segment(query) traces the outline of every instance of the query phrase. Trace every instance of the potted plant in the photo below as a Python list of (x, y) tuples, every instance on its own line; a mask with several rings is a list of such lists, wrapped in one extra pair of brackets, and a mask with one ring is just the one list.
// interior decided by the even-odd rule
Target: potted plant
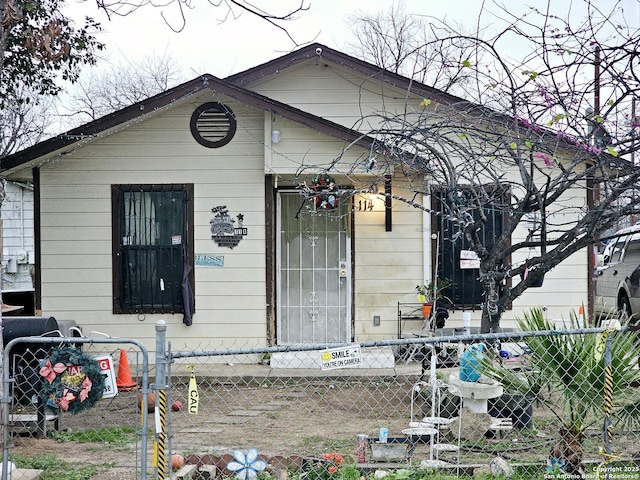
[(435, 277), (434, 280), (422, 285), (417, 285), (416, 290), (418, 294), (418, 301), (423, 304), (423, 315), (425, 319), (430, 317), (431, 313), (436, 302), (441, 300), (445, 300), (451, 303), (451, 300), (442, 293), (444, 289), (445, 289), (451, 285), (451, 281), (446, 278)]
[[(528, 348), (527, 363), (524, 371), (516, 370), (498, 360), (492, 355), (486, 357), (482, 363), (483, 374), (500, 382), (507, 393), (523, 395), (537, 405), (545, 407), (559, 420), (558, 437), (549, 454), (549, 466), (559, 466), (566, 473), (582, 473), (583, 446), (588, 428), (602, 423), (605, 385), (604, 362), (595, 354), (599, 339), (595, 334), (567, 335), (545, 335), (526, 338), (522, 341)], [(640, 411), (636, 408), (640, 398), (639, 389), (631, 387), (639, 381), (638, 369), (633, 368), (637, 357), (637, 335), (633, 332), (611, 334), (611, 366), (612, 383), (609, 388), (614, 399), (611, 414), (613, 420), (626, 427), (637, 428), (640, 423)], [(541, 308), (533, 308), (517, 320), (519, 329), (524, 332), (555, 331), (555, 324), (547, 319)], [(579, 328), (578, 316), (571, 312), (571, 329)]]

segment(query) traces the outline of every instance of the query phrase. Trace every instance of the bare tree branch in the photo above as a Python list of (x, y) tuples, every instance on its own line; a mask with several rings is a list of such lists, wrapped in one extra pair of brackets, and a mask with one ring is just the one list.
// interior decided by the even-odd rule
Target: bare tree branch
[[(270, 5), (269, 11), (248, 0), (208, 0), (209, 4), (216, 8), (221, 8), (223, 13), (218, 22), (223, 23), (230, 19), (237, 19), (244, 13), (260, 18), (283, 32), (295, 45), (299, 45), (287, 29), (286, 23), (295, 20), (299, 14), (309, 9), (308, 0), (291, 0), (292, 6), (286, 6), (280, 11), (282, 7)], [(104, 11), (110, 19), (114, 16), (126, 16), (143, 7), (162, 8), (161, 15), (168, 27), (175, 32), (181, 32), (185, 28), (187, 21), (185, 12), (194, 8), (193, 2), (189, 0), (136, 0), (132, 1), (122, 0), (96, 0), (97, 7)], [(164, 12), (170, 8), (174, 11), (169, 16)]]
[(182, 81), (179, 66), (169, 55), (165, 54), (161, 56), (147, 56), (139, 64), (117, 64), (108, 69), (90, 71), (84, 76), (71, 88), (68, 96), (62, 104), (63, 110), (60, 114), (72, 120), (72, 125), (77, 125), (91, 121), (167, 90)]
[[(375, 149), (388, 154), (377, 158), (379, 177), (371, 180), (373, 184), (382, 182), (382, 175), (391, 172), (405, 176), (415, 195), (430, 194), (444, 205), (442, 212), (433, 212), (429, 206), (417, 206), (441, 217), (437, 221), (447, 225), (449, 242), (459, 242), (480, 257), (480, 268), (476, 275), (484, 290), (482, 330), (496, 329), (507, 306), (550, 271), (618, 226), (621, 219), (640, 214), (640, 170), (634, 161), (639, 146), (640, 120), (635, 115), (635, 103), (639, 94), (640, 30), (627, 24), (620, 0), (605, 8), (591, 0), (573, 2), (573, 9), (562, 16), (553, 14), (551, 1), (544, 10), (532, 8), (520, 15), (505, 7), (495, 6), (481, 13), (499, 20), (490, 31), (462, 32), (443, 21), (432, 19), (429, 27), (433, 35), (418, 48), (409, 49), (406, 36), (417, 24), (394, 5), (385, 16), (361, 17), (361, 47), (370, 60), (399, 71), (403, 63), (418, 51), (441, 52), (440, 64), (453, 67), (445, 75), (454, 91), (474, 103), (454, 97), (423, 98), (421, 109), (411, 103), (401, 113), (381, 111), (365, 120), (378, 127), (367, 133), (379, 140)], [(489, 239), (483, 234), (496, 214), (501, 218), (501, 231)], [(414, 195), (403, 199), (415, 207)], [(385, 51), (396, 47), (395, 53)]]
[[(476, 52), (473, 41), (465, 41), (461, 38), (455, 40), (450, 36), (451, 28), (439, 22), (437, 26), (431, 17), (414, 15), (407, 13), (403, 4), (401, 0), (394, 2), (387, 11), (374, 14), (358, 12), (350, 17), (356, 40), (349, 45), (358, 57), (392, 72), (407, 76), (421, 82), (426, 83), (445, 92), (462, 93), (466, 91), (465, 85), (472, 81), (469, 70), (462, 67), (461, 61)], [(451, 38), (449, 42), (438, 41), (445, 37)], [(457, 30), (465, 30), (459, 25)]]

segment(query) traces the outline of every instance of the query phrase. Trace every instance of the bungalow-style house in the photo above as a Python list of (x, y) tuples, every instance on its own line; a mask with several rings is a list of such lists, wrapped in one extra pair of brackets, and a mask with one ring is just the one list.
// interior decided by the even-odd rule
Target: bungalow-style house
[[(34, 255), (36, 308), (39, 314), (77, 321), (87, 336), (93, 331), (141, 340), (153, 350), (156, 320), (165, 319), (174, 348), (238, 347), (393, 339), (399, 334), (398, 303), (417, 302), (415, 287), (431, 277), (436, 255), (437, 224), (424, 211), (392, 198), (391, 193), (431, 206), (429, 195), (415, 199), (402, 176), (388, 171), (382, 184), (372, 185), (374, 162), (366, 115), (383, 110), (392, 113), (419, 106), (425, 97), (446, 99), (447, 94), (321, 45), (313, 44), (223, 80), (207, 74), (2, 159), (0, 171), (5, 179), (34, 185)], [(503, 317), (503, 326), (513, 326), (513, 318), (531, 306), (545, 306), (550, 318), (560, 318), (587, 302), (589, 291), (588, 254), (574, 255), (547, 275), (543, 287), (527, 291)], [(472, 326), (479, 326), (478, 289), (469, 284), (453, 292), (455, 310), (451, 312), (446, 326), (462, 326), (462, 306), (471, 312)]]

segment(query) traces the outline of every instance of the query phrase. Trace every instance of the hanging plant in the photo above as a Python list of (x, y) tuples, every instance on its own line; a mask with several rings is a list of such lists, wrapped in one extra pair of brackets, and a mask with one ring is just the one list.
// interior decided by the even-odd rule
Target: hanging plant
[(314, 202), (316, 209), (329, 210), (335, 209), (338, 205), (338, 199), (335, 180), (327, 173), (322, 173), (320, 174), (316, 174), (312, 179), (312, 189), (315, 193)]
[(43, 378), (40, 395), (48, 407), (65, 411), (75, 414), (92, 407), (103, 395), (105, 383), (104, 377), (96, 360), (75, 347), (63, 347), (53, 349), (48, 357), (41, 362), (40, 374)]

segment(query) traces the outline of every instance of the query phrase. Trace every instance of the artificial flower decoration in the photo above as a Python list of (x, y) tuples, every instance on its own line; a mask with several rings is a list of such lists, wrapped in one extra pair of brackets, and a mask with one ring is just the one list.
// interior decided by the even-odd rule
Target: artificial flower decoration
[(234, 450), (234, 459), (227, 464), (226, 469), (236, 473), (235, 477), (241, 480), (250, 479), (255, 479), (258, 473), (266, 469), (267, 465), (266, 461), (258, 458), (259, 455), (257, 449), (251, 447), (246, 454), (239, 450)]
[(73, 347), (53, 348), (48, 358), (42, 361), (39, 373), (47, 382), (43, 381), (40, 394), (48, 408), (65, 411), (74, 414), (92, 407), (104, 395), (105, 379), (96, 360), (92, 357), (83, 353), (80, 349)]
[(325, 453), (320, 457), (328, 462), (327, 470), (329, 474), (335, 474), (342, 465), (344, 459), (340, 454), (334, 452), (330, 453)]
[(547, 473), (551, 473), (564, 472), (566, 467), (565, 459), (562, 458), (550, 457), (547, 461), (545, 470)]
[(312, 180), (312, 189), (317, 193), (314, 199), (314, 203), (317, 209), (330, 210), (335, 209), (338, 205), (338, 196), (335, 194), (336, 186), (335, 180), (327, 173), (315, 175)]
[(46, 378), (50, 384), (53, 382), (57, 375), (65, 371), (67, 366), (62, 363), (57, 363), (52, 366), (51, 361), (47, 360), (44, 366), (40, 370), (40, 375)]
[(92, 382), (91, 380), (88, 376), (84, 378), (84, 379), (81, 386), (80, 397), (81, 402), (83, 402), (87, 399), (92, 387)]
[(341, 455), (335, 452), (321, 454), (321, 457), (309, 465), (306, 480), (332, 480), (341, 478), (341, 474), (339, 471), (342, 467), (344, 459)]
[(61, 409), (65, 411), (68, 411), (70, 403), (76, 399), (76, 396), (71, 392), (67, 389), (63, 389), (63, 396), (58, 399), (58, 403)]

